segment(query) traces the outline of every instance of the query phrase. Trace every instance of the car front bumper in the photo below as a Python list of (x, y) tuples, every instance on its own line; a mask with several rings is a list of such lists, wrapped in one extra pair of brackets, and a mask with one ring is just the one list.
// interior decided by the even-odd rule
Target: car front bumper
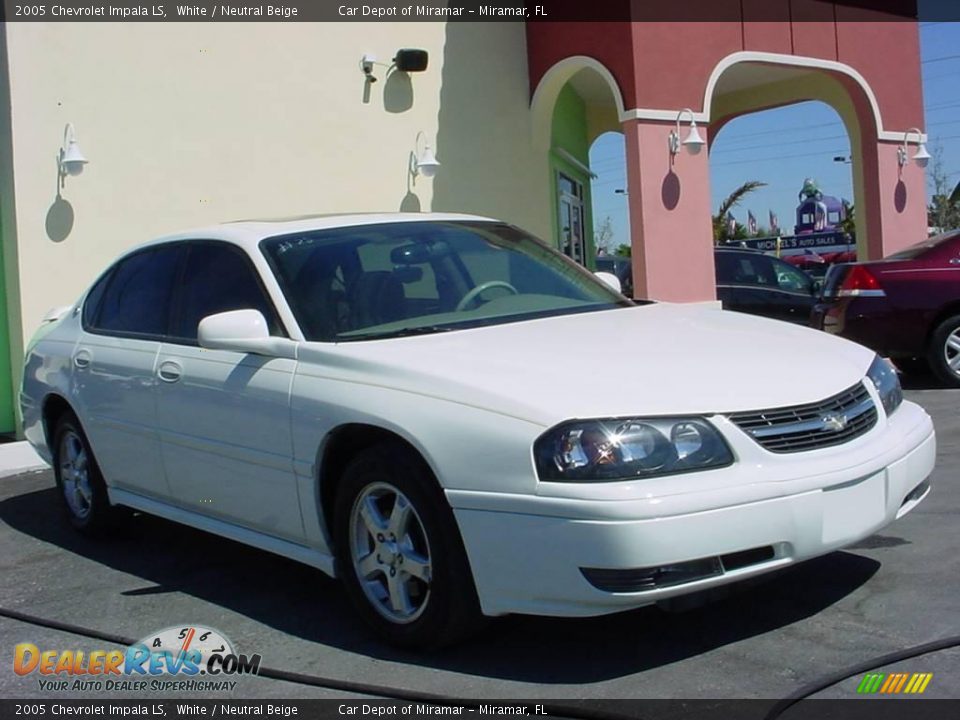
[[(825, 473), (823, 464), (809, 460), (820, 451), (775, 457), (776, 462), (795, 464), (795, 478), (766, 483), (762, 465), (741, 462), (744, 482), (725, 493), (709, 493), (709, 507), (698, 500), (704, 493), (692, 493), (682, 498), (635, 497), (598, 502), (542, 496), (447, 492), (465, 543), (484, 614), (521, 613), (561, 616), (593, 616), (634, 608), (769, 572), (856, 543), (913, 509), (929, 492), (928, 478), (934, 466), (936, 443), (932, 421), (918, 405), (907, 402), (852, 452), (830, 454), (836, 467)], [(673, 579), (646, 589), (619, 591), (645, 572), (667, 567), (665, 576)], [(712, 568), (708, 576), (677, 572), (677, 568)], [(597, 569), (610, 583), (597, 583)]]

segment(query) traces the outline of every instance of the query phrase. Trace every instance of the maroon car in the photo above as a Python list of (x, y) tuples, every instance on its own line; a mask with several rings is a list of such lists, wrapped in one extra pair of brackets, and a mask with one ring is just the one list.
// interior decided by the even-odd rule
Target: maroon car
[(929, 368), (947, 384), (960, 387), (960, 232), (951, 232), (922, 242), (878, 261), (834, 265), (825, 278), (820, 299), (811, 313), (811, 325), (863, 344), (890, 358), (904, 372), (914, 372)]

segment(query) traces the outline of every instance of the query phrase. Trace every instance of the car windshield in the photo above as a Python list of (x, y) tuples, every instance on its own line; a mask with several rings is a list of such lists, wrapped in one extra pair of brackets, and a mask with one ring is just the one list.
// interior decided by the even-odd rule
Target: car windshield
[(321, 341), (352, 341), (440, 332), (549, 316), (603, 310), (633, 304), (576, 263), (529, 235), (509, 225), (490, 222), (431, 222), (410, 221), (320, 230), (265, 239), (260, 245), (307, 340)]

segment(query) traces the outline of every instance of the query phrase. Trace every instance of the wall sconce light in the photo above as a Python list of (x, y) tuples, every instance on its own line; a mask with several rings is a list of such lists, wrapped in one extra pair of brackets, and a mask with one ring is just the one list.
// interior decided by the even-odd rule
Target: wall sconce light
[(399, 49), (393, 59), (394, 66), (399, 70), (405, 72), (421, 72), (426, 70), (428, 65), (428, 51), (420, 49), (406, 48), (408, 49)]
[(65, 126), (63, 143), (58, 155), (58, 168), (61, 188), (67, 175), (74, 176), (81, 174), (88, 161), (80, 150), (76, 139), (74, 127), (70, 122)]
[(911, 157), (919, 168), (925, 168), (931, 158), (925, 146), (922, 132), (916, 128), (912, 128), (905, 132), (903, 143), (898, 149), (898, 162), (901, 168), (908, 163), (908, 141), (909, 137), (912, 133), (916, 133), (918, 147), (916, 153)]
[[(670, 152), (672, 156), (676, 156), (679, 152), (681, 147), (685, 147), (690, 155), (697, 155), (706, 143), (699, 134), (695, 120), (693, 111), (689, 108), (685, 108), (678, 113), (676, 123), (676, 129), (670, 133), (668, 140)], [(685, 112), (690, 115), (690, 130), (687, 136), (684, 140), (680, 141), (680, 121)]]
[[(424, 131), (419, 131), (416, 137), (415, 149), (411, 156), (411, 172), (414, 177), (421, 175), (426, 178), (431, 178), (435, 176), (440, 166), (440, 162), (436, 158), (427, 140)], [(420, 150), (420, 141), (422, 137), (424, 148), (422, 152)]]

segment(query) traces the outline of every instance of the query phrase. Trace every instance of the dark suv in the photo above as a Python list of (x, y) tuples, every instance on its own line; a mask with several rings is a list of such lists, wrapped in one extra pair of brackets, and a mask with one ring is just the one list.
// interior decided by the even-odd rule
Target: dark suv
[(851, 339), (888, 356), (905, 372), (917, 372), (929, 368), (948, 385), (960, 387), (960, 231), (929, 239), (879, 261), (835, 265), (826, 276), (821, 298), (811, 317), (811, 326)]

